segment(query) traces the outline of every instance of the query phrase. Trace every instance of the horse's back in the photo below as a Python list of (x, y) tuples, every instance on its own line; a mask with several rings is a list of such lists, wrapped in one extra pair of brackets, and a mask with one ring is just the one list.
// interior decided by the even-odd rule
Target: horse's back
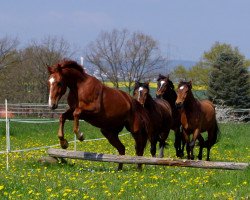
[(157, 98), (153, 100), (155, 101), (155, 102), (162, 111), (166, 113), (170, 116), (172, 117), (172, 110), (170, 105), (166, 100)]
[(125, 92), (122, 91), (117, 89), (110, 88), (106, 86), (104, 86), (103, 89), (103, 105), (106, 111), (106, 112), (121, 113), (130, 112), (130, 111), (132, 108), (132, 97)]
[(205, 127), (209, 127), (214, 125), (216, 122), (216, 118), (215, 107), (211, 101), (207, 100), (202, 100), (201, 102), (200, 100), (201, 106), (201, 110), (203, 114), (203, 122)]

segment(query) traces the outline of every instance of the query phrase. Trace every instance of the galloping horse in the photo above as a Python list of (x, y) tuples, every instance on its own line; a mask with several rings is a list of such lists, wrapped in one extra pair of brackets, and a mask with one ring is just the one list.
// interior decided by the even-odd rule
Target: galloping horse
[(176, 150), (176, 156), (179, 157), (183, 157), (184, 153), (184, 149), (185, 143), (184, 139), (182, 138), (182, 134), (180, 129), (181, 127), (181, 119), (179, 110), (176, 108), (175, 104), (176, 98), (177, 100), (177, 95), (174, 89), (174, 85), (172, 81), (169, 78), (169, 76), (164, 76), (160, 74), (157, 80), (157, 85), (156, 96), (157, 98), (161, 98), (167, 101), (170, 105), (172, 110), (173, 122), (171, 128), (175, 133), (175, 141), (174, 145)]
[[(207, 148), (207, 160), (211, 160), (209, 156), (211, 147), (217, 142), (217, 138), (219, 133), (218, 125), (216, 119), (216, 115), (214, 106), (211, 101), (205, 100), (200, 101), (193, 97), (192, 88), (192, 81), (187, 82), (181, 81), (178, 86), (177, 94), (176, 105), (180, 110), (181, 114), (181, 121), (183, 129), (183, 134), (184, 134), (187, 145), (186, 147), (188, 155), (188, 159), (194, 159), (193, 150), (197, 138), (199, 140), (200, 148), (198, 157), (201, 161), (202, 155), (203, 148)], [(208, 135), (208, 140), (204, 141), (200, 133), (207, 131)], [(191, 142), (189, 138), (192, 133), (193, 135)]]
[(144, 107), (148, 112), (149, 118), (150, 116), (150, 121), (152, 125), (153, 131), (148, 132), (152, 134), (148, 135), (148, 137), (151, 144), (151, 150), (150, 148), (151, 154), (154, 158), (155, 157), (156, 151), (156, 145), (158, 140), (159, 142), (160, 150), (159, 157), (164, 157), (164, 148), (166, 144), (166, 140), (169, 134), (171, 125), (172, 123), (172, 113), (171, 108), (168, 102), (162, 99), (153, 99), (150, 94), (149, 87), (149, 82), (144, 83), (136, 82), (135, 85), (133, 93), (135, 99), (137, 99), (140, 104), (144, 106)]
[[(60, 122), (58, 136), (60, 141), (61, 147), (65, 149), (68, 147), (68, 143), (64, 136), (64, 124), (66, 119), (74, 120), (74, 132), (80, 141), (84, 140), (83, 133), (80, 132), (79, 127), (79, 119), (83, 119), (94, 126), (99, 127), (102, 133), (108, 140), (118, 151), (120, 155), (125, 155), (125, 148), (119, 139), (118, 134), (125, 127), (130, 132), (135, 140), (135, 147), (137, 156), (142, 156), (147, 142), (147, 139), (149, 120), (146, 113), (141, 105), (128, 94), (122, 91), (110, 88), (104, 85), (96, 78), (87, 74), (84, 70), (82, 66), (78, 65), (75, 61), (68, 60), (64, 60), (50, 67), (48, 65), (48, 71), (50, 75), (48, 80), (49, 88), (49, 107), (52, 109), (56, 109), (60, 99), (65, 93), (68, 87), (70, 91), (67, 98), (69, 109), (60, 116)], [(122, 164), (119, 164), (118, 170), (122, 170)], [(141, 169), (141, 164), (139, 164), (137, 168)]]

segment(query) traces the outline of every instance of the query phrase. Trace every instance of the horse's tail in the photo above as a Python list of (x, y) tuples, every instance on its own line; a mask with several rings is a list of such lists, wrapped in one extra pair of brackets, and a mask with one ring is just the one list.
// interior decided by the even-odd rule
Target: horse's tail
[(212, 134), (212, 138), (211, 138), (210, 142), (208, 141), (205, 141), (205, 145), (206, 147), (208, 146), (208, 142), (211, 144), (210, 145), (210, 147), (217, 143), (219, 141), (220, 137), (220, 132), (219, 127), (217, 121), (218, 120), (215, 120), (215, 124), (214, 129)]

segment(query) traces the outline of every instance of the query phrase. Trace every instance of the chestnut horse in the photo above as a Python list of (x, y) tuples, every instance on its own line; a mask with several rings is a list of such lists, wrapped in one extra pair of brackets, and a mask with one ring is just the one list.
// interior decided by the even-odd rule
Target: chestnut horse
[[(82, 119), (94, 126), (99, 128), (104, 136), (108, 139), (109, 143), (117, 149), (120, 155), (125, 155), (125, 148), (119, 139), (118, 135), (124, 127), (130, 132), (135, 140), (135, 147), (137, 156), (142, 156), (147, 142), (147, 135), (149, 120), (142, 106), (128, 94), (119, 90), (110, 88), (102, 84), (99, 80), (85, 72), (82, 66), (78, 65), (75, 61), (68, 60), (64, 60), (50, 67), (48, 65), (48, 71), (50, 75), (48, 80), (49, 88), (49, 107), (52, 109), (56, 109), (60, 99), (65, 93), (68, 86), (69, 92), (67, 100), (68, 101), (69, 109), (60, 116), (60, 122), (58, 136), (60, 141), (61, 147), (65, 149), (68, 147), (68, 143), (64, 136), (64, 124), (66, 119), (70, 120), (74, 120), (73, 130), (77, 137), (80, 141), (84, 140), (83, 133), (80, 132), (79, 127), (79, 119)], [(122, 164), (119, 163), (118, 170), (122, 170)], [(139, 164), (137, 168), (141, 169), (141, 164)]]
[(181, 120), (180, 113), (176, 106), (175, 107), (175, 102), (177, 98), (177, 95), (174, 89), (174, 85), (172, 81), (169, 78), (169, 76), (164, 76), (160, 74), (157, 80), (157, 85), (156, 96), (157, 98), (161, 98), (167, 101), (170, 105), (172, 110), (173, 122), (171, 128), (175, 133), (175, 141), (174, 145), (176, 150), (176, 156), (178, 157), (182, 157), (184, 156), (184, 152), (185, 142), (181, 132)]
[[(198, 157), (201, 161), (203, 148), (207, 148), (207, 161), (211, 160), (209, 156), (210, 154), (210, 150), (213, 145), (217, 142), (217, 138), (219, 133), (218, 125), (216, 119), (216, 115), (214, 106), (211, 101), (205, 100), (200, 101), (193, 97), (192, 88), (192, 81), (187, 82), (181, 81), (178, 86), (177, 94), (176, 105), (180, 110), (181, 114), (181, 121), (183, 129), (183, 134), (184, 134), (187, 145), (186, 147), (188, 155), (188, 159), (194, 159), (193, 150), (197, 138), (199, 140), (200, 148)], [(206, 132), (206, 130), (208, 134), (208, 138), (205, 142), (200, 133)], [(189, 136), (193, 134), (191, 142)]]
[(137, 99), (140, 104), (147, 110), (153, 130), (153, 131), (148, 132), (152, 134), (148, 135), (148, 138), (151, 144), (151, 148), (150, 151), (152, 156), (155, 157), (156, 153), (156, 146), (158, 140), (160, 149), (159, 157), (164, 157), (164, 148), (166, 144), (166, 140), (169, 134), (171, 125), (172, 123), (172, 113), (171, 108), (168, 102), (162, 99), (153, 99), (150, 94), (149, 83), (149, 82), (144, 83), (136, 82), (135, 81), (135, 85), (133, 93), (135, 99)]

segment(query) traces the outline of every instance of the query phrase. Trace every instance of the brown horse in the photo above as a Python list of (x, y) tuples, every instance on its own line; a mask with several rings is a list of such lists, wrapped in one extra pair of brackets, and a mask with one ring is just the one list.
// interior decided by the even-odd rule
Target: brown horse
[(181, 120), (180, 113), (176, 106), (175, 107), (175, 102), (177, 98), (177, 95), (174, 89), (174, 85), (172, 81), (169, 78), (169, 76), (164, 76), (160, 74), (157, 80), (157, 85), (156, 96), (157, 98), (161, 98), (167, 101), (170, 105), (172, 110), (173, 122), (171, 128), (175, 133), (175, 141), (174, 145), (176, 150), (176, 156), (179, 157), (183, 157), (184, 153), (184, 149), (185, 143), (183, 136), (182, 138), (181, 127)]
[(169, 134), (171, 125), (172, 123), (172, 113), (171, 108), (168, 102), (162, 99), (153, 99), (150, 94), (149, 83), (149, 82), (144, 83), (136, 82), (135, 85), (133, 93), (135, 99), (137, 99), (140, 104), (147, 110), (153, 130), (153, 131), (148, 132), (152, 134), (148, 135), (148, 138), (151, 144), (151, 148), (150, 151), (152, 156), (155, 157), (156, 153), (156, 146), (158, 140), (160, 149), (159, 157), (164, 157), (164, 148), (166, 144), (166, 140)]
[[(200, 101), (193, 97), (192, 88), (192, 82), (187, 82), (181, 81), (178, 86), (177, 94), (176, 105), (181, 111), (181, 121), (183, 129), (183, 133), (185, 137), (187, 144), (186, 148), (188, 155), (188, 159), (194, 159), (193, 150), (197, 138), (199, 140), (200, 148), (198, 157), (201, 161), (202, 158), (202, 152), (204, 147), (207, 148), (207, 160), (211, 160), (209, 156), (211, 147), (217, 142), (217, 138), (219, 133), (219, 130), (216, 119), (216, 115), (214, 105), (210, 101), (206, 100)], [(208, 135), (207, 141), (204, 141), (200, 133), (207, 131)], [(192, 133), (193, 136), (191, 142), (189, 137)]]
[[(69, 88), (68, 101), (69, 109), (60, 116), (60, 123), (58, 135), (60, 141), (61, 147), (65, 149), (68, 147), (68, 143), (64, 136), (64, 124), (66, 119), (74, 120), (74, 132), (79, 140), (81, 141), (85, 138), (79, 129), (79, 119), (82, 119), (96, 127), (99, 127), (102, 133), (108, 140), (118, 151), (120, 155), (125, 155), (125, 148), (119, 139), (118, 134), (125, 127), (130, 132), (135, 140), (135, 145), (136, 153), (139, 157), (143, 155), (147, 140), (147, 135), (149, 120), (142, 106), (128, 94), (122, 91), (110, 88), (104, 85), (96, 78), (87, 74), (84, 70), (82, 66), (78, 65), (75, 61), (68, 60), (64, 60), (48, 68), (49, 73), (50, 75), (48, 80), (49, 88), (49, 106), (52, 109), (56, 109), (60, 98), (65, 94), (67, 87)], [(119, 163), (118, 170), (122, 170), (122, 164)], [(141, 169), (141, 164), (137, 166)]]

